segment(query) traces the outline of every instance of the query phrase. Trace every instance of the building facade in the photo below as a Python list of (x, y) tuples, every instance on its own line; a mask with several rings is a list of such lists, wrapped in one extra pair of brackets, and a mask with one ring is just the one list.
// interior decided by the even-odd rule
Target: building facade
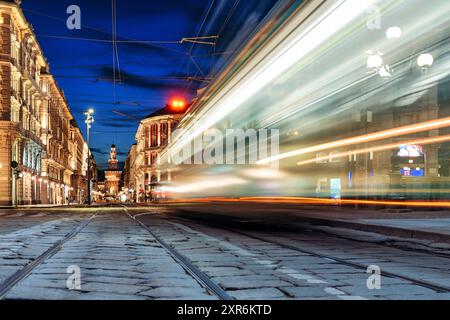
[(171, 141), (172, 132), (183, 117), (189, 105), (176, 106), (170, 105), (166, 105), (166, 107), (150, 115), (141, 121), (135, 137), (137, 144), (134, 165), (128, 183), (136, 193), (135, 197), (137, 202), (145, 202), (160, 198), (165, 197), (164, 192), (157, 191), (157, 186), (162, 186), (162, 191), (165, 184), (169, 183), (172, 179), (172, 172), (169, 170), (162, 171), (157, 168), (159, 161), (161, 152)]
[(29, 205), (41, 203), (63, 204), (67, 203), (74, 188), (72, 176), (77, 172), (82, 174), (80, 167), (84, 160), (82, 155), (78, 154), (80, 148), (85, 149), (81, 133), (73, 134), (73, 118), (64, 95), (49, 71), (49, 66), (32, 28), (27, 21), (19, 5), (19, 1), (0, 1), (0, 205)]
[(124, 185), (128, 200), (134, 202), (136, 201), (136, 187), (135, 180), (136, 166), (137, 148), (137, 144), (133, 144), (130, 149), (128, 153), (124, 168), (123, 179)]

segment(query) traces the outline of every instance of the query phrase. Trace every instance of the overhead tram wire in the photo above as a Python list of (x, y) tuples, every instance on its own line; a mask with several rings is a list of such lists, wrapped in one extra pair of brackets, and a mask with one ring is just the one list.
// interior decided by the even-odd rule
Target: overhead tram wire
[[(38, 15), (57, 21), (64, 23), (64, 26), (66, 23), (66, 19), (64, 19), (50, 15), (40, 12), (34, 10), (26, 9), (22, 8), (23, 11), (28, 12), (32, 14)], [(155, 41), (146, 41), (145, 44), (147, 44), (156, 48), (162, 49), (174, 52), (181, 55), (185, 55), (185, 52), (171, 48), (159, 45), (157, 44), (162, 44)], [(86, 29), (92, 30), (101, 33), (111, 36), (111, 33), (108, 31), (94, 27), (84, 24), (80, 25)], [(129, 43), (137, 42), (141, 42), (139, 40), (124, 36), (119, 36), (122, 38), (127, 40), (123, 40), (124, 42), (129, 41)], [(58, 38), (60, 36), (48, 36), (50, 37), (54, 37)], [(112, 41), (110, 40), (104, 40), (110, 42)], [(121, 41), (117, 42), (120, 43)]]
[(122, 80), (122, 77), (120, 65), (120, 61), (117, 43), (117, 5), (116, 0), (114, 0), (114, 5), (115, 3), (114, 10), (114, 44), (116, 55), (116, 60), (118, 71), (119, 81), (121, 84)]
[[(122, 75), (122, 80), (133, 79), (140, 79), (152, 81), (169, 81), (167, 82), (173, 81), (178, 82), (178, 86), (181, 86), (180, 82), (188, 82), (186, 83), (198, 82), (202, 83), (204, 82), (209, 83), (212, 78), (208, 77), (191, 76), (183, 77), (167, 77), (161, 76), (163, 77), (147, 76), (131, 76), (123, 77)], [(80, 81), (91, 82), (112, 82), (115, 80), (112, 78), (102, 77), (87, 75), (54, 75), (55, 78), (62, 79), (68, 79)]]
[[(110, 98), (110, 95), (105, 95), (87, 94), (79, 93), (65, 92), (65, 95), (68, 96), (88, 97), (103, 98)], [(167, 100), (162, 98), (160, 99), (150, 99), (145, 97), (129, 96), (122, 96), (122, 98), (129, 99), (142, 100), (146, 102), (163, 102)]]
[[(201, 24), (200, 22), (196, 35), (197, 39), (200, 35), (213, 7), (215, 3), (215, 0), (211, 0), (209, 5), (207, 9), (203, 15), (201, 19)], [(195, 77), (199, 76), (198, 75), (198, 71), (200, 74), (204, 76), (204, 73), (200, 67), (192, 56), (192, 52), (195, 46), (195, 42), (192, 42), (192, 46), (191, 44), (189, 51), (187, 53), (188, 58), (196, 68), (197, 70)], [(186, 91), (191, 90), (192, 82), (188, 83), (185, 88)]]
[[(236, 0), (229, 12), (224, 22), (220, 28), (217, 34), (218, 37), (220, 38), (231, 20), (231, 19), (236, 11), (236, 10), (239, 5), (241, 1), (242, 0)], [(213, 58), (212, 58), (210, 74), (212, 75), (216, 72), (214, 72), (215, 61), (214, 57), (216, 56), (216, 46), (214, 46), (213, 49), (214, 50), (213, 54)], [(233, 50), (233, 53), (237, 52)]]
[[(182, 44), (184, 39), (177, 41), (165, 41), (143, 40), (132, 39), (132, 38), (121, 36), (123, 38), (128, 40), (117, 40), (117, 34), (115, 35), (114, 40), (92, 38), (74, 37), (63, 36), (47, 35), (43, 35), (41, 34), (37, 37), (59, 39), (73, 40), (88, 41), (109, 43), (113, 42), (117, 45), (118, 43), (139, 44), (146, 44), (162, 49), (168, 50), (186, 56), (186, 52), (163, 46), (159, 44)], [(66, 20), (53, 16), (40, 12), (34, 10), (24, 9), (24, 11), (34, 14), (46, 17), (54, 20), (66, 23)], [(202, 23), (196, 37), (190, 38), (183, 38), (186, 39), (191, 39), (198, 38), (201, 31), (204, 25), (215, 2), (215, 0), (212, 0), (207, 12), (203, 19)], [(193, 43), (187, 55), (192, 62), (199, 71), (203, 74), (203, 72), (197, 63), (193, 60), (194, 58), (191, 53), (196, 43)], [(83, 24), (82, 26), (87, 29), (93, 30), (101, 33), (111, 35), (110, 33), (104, 30), (86, 25)]]
[[(185, 37), (181, 40), (116, 40), (115, 42), (118, 44), (182, 44), (183, 40), (200, 38), (202, 37)], [(67, 36), (51, 35), (37, 34), (37, 37), (53, 39), (69, 40), (78, 41), (86, 41), (106, 43), (112, 43), (112, 40), (95, 38), (75, 37)], [(225, 51), (212, 53), (195, 55), (190, 55), (194, 58), (202, 58), (211, 56), (226, 55), (230, 55), (239, 51), (237, 50), (229, 50)], [(59, 67), (55, 67), (52, 69), (72, 68), (79, 67), (77, 66), (63, 66)], [(102, 64), (96, 64), (94, 65), (81, 65), (81, 67), (102, 66)], [(161, 57), (164, 59), (176, 59), (183, 58), (185, 57), (174, 58), (176, 57)], [(210, 36), (209, 38), (217, 38), (220, 36)]]
[(116, 76), (117, 58), (116, 53), (117, 53), (116, 49), (117, 47), (115, 42), (116, 38), (116, 2), (115, 0), (111, 0), (112, 6), (112, 19), (111, 17), (112, 25), (112, 56), (113, 64), (112, 62), (113, 72), (113, 92), (114, 100), (118, 99), (117, 98), (116, 81)]
[(97, 42), (110, 43), (114, 42), (119, 44), (123, 43), (124, 44), (181, 44), (181, 40), (125, 40), (118, 40), (116, 39), (115, 41), (107, 39), (94, 38), (78, 37), (69, 36), (51, 35), (37, 34), (38, 37), (53, 39), (71, 40), (78, 41), (86, 41)]

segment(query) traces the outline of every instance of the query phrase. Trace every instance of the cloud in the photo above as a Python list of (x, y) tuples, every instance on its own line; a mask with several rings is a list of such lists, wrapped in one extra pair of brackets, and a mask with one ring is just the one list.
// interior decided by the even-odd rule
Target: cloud
[[(184, 75), (175, 75), (175, 73), (171, 72), (166, 76), (147, 76), (134, 73), (123, 70), (121, 70), (121, 77), (125, 85), (137, 88), (152, 90), (186, 90), (187, 85), (187, 81), (183, 80), (178, 80), (174, 77), (184, 77)], [(103, 66), (98, 69), (97, 78), (112, 82), (114, 75), (114, 69), (110, 66)], [(173, 78), (171, 79), (163, 79), (165, 78)]]
[(107, 151), (99, 148), (93, 147), (91, 147), (91, 151), (94, 153), (102, 155), (109, 155), (109, 150)]

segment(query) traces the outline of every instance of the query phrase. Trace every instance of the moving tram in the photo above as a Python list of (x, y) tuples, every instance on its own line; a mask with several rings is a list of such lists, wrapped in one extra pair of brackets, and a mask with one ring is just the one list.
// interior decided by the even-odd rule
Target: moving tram
[[(281, 1), (251, 38), (191, 108), (180, 124), (171, 144), (162, 154), (160, 167), (175, 172), (176, 179), (164, 188), (171, 198), (225, 197), (307, 197), (325, 199), (407, 200), (450, 200), (450, 2), (442, 0), (344, 0), (328, 1), (314, 0), (310, 1)], [(251, 162), (250, 147), (253, 141), (262, 142), (269, 150), (258, 150), (258, 159)], [(246, 163), (225, 160), (234, 159), (243, 140)], [(235, 138), (236, 130), (244, 130), (244, 138)], [(272, 140), (266, 137), (277, 131), (277, 138)], [(206, 155), (213, 156), (215, 162), (205, 160)], [(256, 131), (256, 140), (250, 136)], [(228, 138), (234, 142), (226, 143)]]

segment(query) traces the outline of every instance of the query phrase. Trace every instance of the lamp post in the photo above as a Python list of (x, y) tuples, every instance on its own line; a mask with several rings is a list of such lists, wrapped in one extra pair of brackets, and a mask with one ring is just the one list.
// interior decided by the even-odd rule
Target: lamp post
[(86, 122), (87, 130), (87, 143), (88, 149), (87, 170), (87, 179), (88, 201), (88, 205), (92, 205), (91, 192), (91, 187), (90, 166), (90, 157), (91, 159), (90, 150), (90, 132), (91, 124), (94, 123), (94, 116), (93, 118), (94, 110), (90, 109), (83, 114), (86, 116), (85, 124)]

